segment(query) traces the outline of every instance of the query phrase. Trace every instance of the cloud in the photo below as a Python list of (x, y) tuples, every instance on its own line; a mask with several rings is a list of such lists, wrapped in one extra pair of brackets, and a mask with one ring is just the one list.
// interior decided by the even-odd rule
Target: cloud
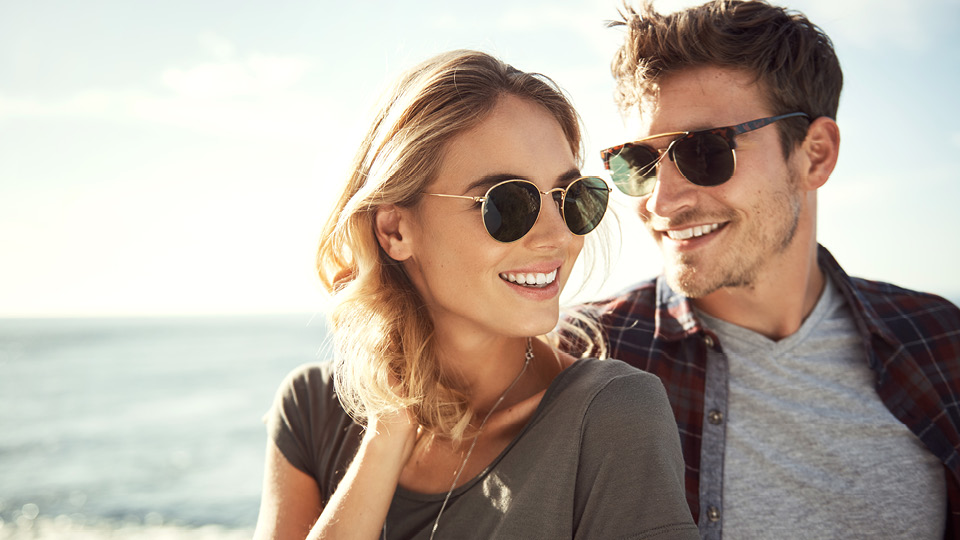
[(197, 36), (200, 58), (189, 65), (160, 68), (155, 77), (163, 86), (140, 84), (111, 87), (93, 87), (81, 89), (66, 98), (40, 98), (0, 94), (0, 117), (32, 117), (85, 119), (109, 122), (173, 125), (215, 136), (290, 140), (313, 136), (323, 124), (330, 125), (333, 120), (343, 122), (346, 112), (329, 104), (329, 100), (303, 89), (303, 78), (315, 67), (315, 63), (303, 57), (270, 55), (254, 52), (239, 57), (231, 40), (207, 31)]
[(537, 32), (548, 32), (555, 35), (574, 35), (583, 40), (605, 57), (610, 57), (622, 38), (617, 32), (611, 32), (605, 25), (606, 21), (618, 18), (616, 7), (604, 2), (593, 2), (573, 7), (551, 4), (531, 5), (527, 4), (517, 5), (505, 11), (496, 22), (498, 28), (506, 33), (516, 33), (531, 34)]
[(916, 51), (928, 49), (932, 44), (932, 37), (929, 31), (931, 19), (938, 10), (937, 5), (942, 0), (916, 0), (907, 6), (899, 0), (845, 0), (841, 2), (833, 0), (806, 0), (806, 8), (797, 8), (805, 13), (817, 24), (824, 28), (834, 40), (845, 39), (862, 48), (872, 48), (880, 46), (887, 48), (893, 45)]
[(227, 137), (262, 138), (289, 140), (300, 139), (309, 140), (333, 113), (332, 107), (324, 106), (323, 102), (302, 96), (289, 96), (283, 99), (244, 100), (240, 99), (169, 99), (150, 97), (144, 97), (130, 101), (130, 112), (133, 117), (153, 123), (178, 126), (213, 135)]
[[(314, 138), (322, 125), (342, 125), (346, 112), (332, 106), (321, 96), (298, 91), (298, 84), (311, 67), (311, 63), (299, 58), (253, 54), (243, 59), (199, 63), (186, 68), (171, 68), (162, 71), (159, 76), (169, 93), (127, 88), (87, 88), (65, 99), (47, 100), (0, 95), (0, 117), (80, 118), (112, 122), (147, 122), (151, 124), (172, 125), (208, 134), (233, 138), (268, 138), (284, 140)], [(225, 43), (209, 45), (219, 50), (219, 54), (229, 54)]]
[(163, 71), (161, 79), (165, 86), (182, 96), (193, 98), (218, 98), (247, 95), (263, 95), (291, 88), (298, 83), (312, 65), (304, 58), (273, 56), (255, 53), (240, 59), (236, 58), (235, 47), (231, 41), (213, 33), (207, 32), (197, 37), (201, 51), (214, 60), (196, 64), (188, 68), (170, 68)]
[(253, 99), (241, 97), (217, 98), (187, 96), (161, 96), (140, 92), (95, 89), (85, 91), (64, 100), (56, 101), (11, 98), (0, 95), (0, 118), (13, 117), (77, 118), (108, 122), (172, 125), (210, 135), (232, 138), (314, 141), (322, 125), (342, 125), (344, 113), (329, 105), (321, 98), (297, 94), (263, 97)]
[(232, 42), (225, 38), (216, 34), (210, 32), (206, 32), (201, 34), (198, 38), (201, 49), (203, 50), (218, 60), (224, 60), (232, 58), (235, 52), (235, 48)]
[(449, 13), (434, 13), (424, 18), (423, 23), (426, 27), (438, 30), (443, 30), (466, 29), (469, 23)]
[(161, 75), (164, 84), (180, 95), (190, 98), (218, 98), (251, 95), (267, 95), (289, 89), (297, 84), (310, 67), (309, 62), (299, 58), (277, 57), (255, 54), (242, 61), (231, 61), (199, 64), (188, 69), (168, 69)]

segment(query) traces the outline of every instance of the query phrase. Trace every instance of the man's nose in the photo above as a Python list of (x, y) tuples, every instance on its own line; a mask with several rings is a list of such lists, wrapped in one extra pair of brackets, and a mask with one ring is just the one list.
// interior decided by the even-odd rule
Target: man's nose
[(654, 189), (643, 204), (645, 209), (649, 214), (667, 217), (674, 215), (694, 205), (696, 198), (698, 187), (686, 179), (680, 172), (675, 162), (667, 156), (663, 156), (657, 166), (657, 177)]

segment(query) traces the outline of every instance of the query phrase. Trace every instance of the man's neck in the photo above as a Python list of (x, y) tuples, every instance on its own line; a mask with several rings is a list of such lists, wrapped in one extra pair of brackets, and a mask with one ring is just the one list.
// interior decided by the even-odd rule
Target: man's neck
[(814, 308), (824, 288), (825, 278), (817, 262), (815, 242), (810, 251), (803, 256), (804, 261), (794, 265), (795, 258), (785, 257), (778, 261), (770, 263), (763, 273), (751, 286), (722, 288), (702, 298), (692, 300), (695, 307), (714, 317), (760, 333), (774, 340), (780, 340), (796, 332)]

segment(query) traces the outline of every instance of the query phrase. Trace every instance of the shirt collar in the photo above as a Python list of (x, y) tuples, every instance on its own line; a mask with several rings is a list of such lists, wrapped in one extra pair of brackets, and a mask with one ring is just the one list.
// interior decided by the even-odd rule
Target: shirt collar
[(854, 280), (843, 270), (835, 259), (825, 247), (818, 245), (818, 263), (821, 269), (836, 285), (850, 306), (856, 324), (861, 333), (865, 335), (877, 335), (892, 345), (896, 346), (897, 340), (889, 331), (871, 302), (865, 297), (860, 289), (854, 285)]
[(656, 289), (657, 307), (655, 317), (655, 335), (669, 341), (675, 341), (699, 333), (701, 326), (695, 315), (692, 304), (687, 297), (674, 291), (669, 285), (665, 276), (660, 274), (656, 282)]
[[(703, 328), (695, 313), (690, 299), (672, 289), (669, 285), (665, 276), (661, 273), (656, 282), (657, 307), (655, 317), (655, 335), (669, 341), (676, 341), (699, 333)], [(862, 333), (878, 335), (891, 344), (895, 344), (896, 340), (889, 333), (875, 310), (854, 285), (851, 277), (847, 275), (834, 258), (824, 246), (818, 244), (818, 263), (821, 268), (836, 285), (850, 306), (857, 326)]]

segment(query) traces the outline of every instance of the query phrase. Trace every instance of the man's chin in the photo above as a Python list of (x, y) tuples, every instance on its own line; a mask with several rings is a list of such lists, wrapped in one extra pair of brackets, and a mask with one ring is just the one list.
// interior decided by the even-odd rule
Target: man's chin
[(695, 268), (675, 268), (671, 270), (667, 270), (667, 282), (673, 290), (689, 298), (701, 298), (713, 291), (707, 291), (699, 277)]
[(720, 274), (708, 275), (698, 271), (695, 267), (682, 266), (665, 271), (668, 283), (673, 290), (691, 299), (698, 299), (703, 298), (723, 289), (729, 292), (752, 289), (755, 282), (754, 277), (748, 274), (742, 274), (724, 275)]
[(682, 294), (688, 298), (695, 299), (704, 297), (718, 289), (705, 281), (702, 276), (698, 274), (695, 268), (683, 267), (685, 268), (677, 268), (667, 271), (666, 275), (668, 283), (674, 291)]

